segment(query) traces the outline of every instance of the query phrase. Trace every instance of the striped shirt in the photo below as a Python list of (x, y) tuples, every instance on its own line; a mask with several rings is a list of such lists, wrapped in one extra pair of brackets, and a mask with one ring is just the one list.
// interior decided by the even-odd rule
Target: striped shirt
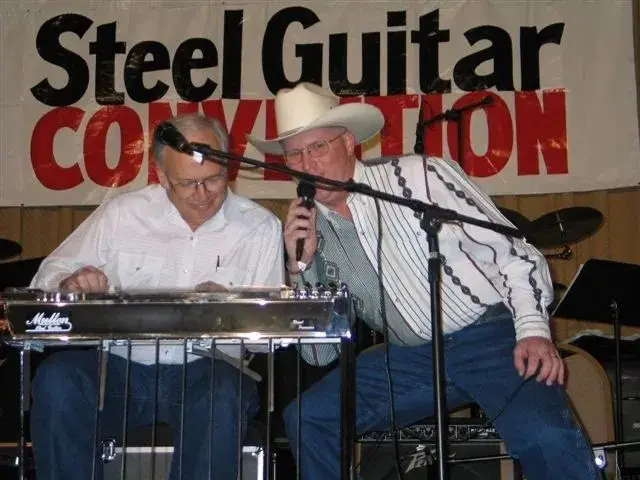
[[(511, 238), (474, 225), (443, 223), (439, 233), (439, 245), (443, 265), (441, 287), (443, 333), (448, 334), (472, 324), (493, 304), (504, 303), (513, 315), (517, 340), (531, 336), (551, 338), (546, 307), (552, 300), (553, 289), (548, 267), (542, 254), (524, 240)], [(378, 220), (374, 198), (353, 194), (346, 200), (354, 221), (348, 220), (319, 203), (317, 220), (318, 248), (311, 266), (301, 277), (292, 274), (292, 282), (345, 282), (355, 300), (356, 313), (372, 328), (382, 331), (378, 277)], [(420, 215), (408, 208), (381, 201), (382, 239), (382, 278), (385, 291), (385, 307), (391, 342), (398, 345), (419, 345), (431, 340), (430, 305), (428, 278), (428, 247), (426, 234), (420, 227)], [(412, 155), (394, 159), (387, 164), (370, 166), (357, 162), (353, 181), (364, 183), (379, 191), (414, 199), (456, 211), (463, 215), (512, 226), (488, 197), (462, 173), (454, 162), (443, 160)], [(303, 348), (303, 357), (311, 364), (324, 365), (334, 360), (338, 352), (334, 345), (318, 345)]]

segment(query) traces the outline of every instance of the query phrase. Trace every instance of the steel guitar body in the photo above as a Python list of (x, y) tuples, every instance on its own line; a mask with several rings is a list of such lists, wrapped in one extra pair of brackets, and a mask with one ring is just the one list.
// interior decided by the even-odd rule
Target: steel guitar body
[(350, 337), (349, 312), (350, 297), (345, 285), (338, 287), (310, 287), (272, 290), (262, 289), (210, 293), (165, 291), (134, 291), (99, 294), (51, 292), (36, 290), (17, 290), (0, 293), (0, 319), (2, 323), (2, 339), (5, 343), (19, 345), (28, 342), (33, 345), (92, 344), (105, 340), (127, 340), (138, 342), (160, 339), (211, 339), (221, 343), (246, 343), (258, 344), (276, 340), (318, 343), (325, 339)]
[[(20, 362), (20, 382), (18, 394), (20, 399), (20, 437), (17, 443), (17, 454), (12, 462), (18, 469), (19, 479), (27, 479), (27, 418), (25, 414), (30, 410), (30, 351), (41, 351), (50, 346), (95, 346), (99, 353), (99, 413), (102, 409), (106, 381), (107, 355), (101, 354), (118, 345), (155, 345), (157, 353), (160, 342), (181, 345), (185, 353), (220, 358), (231, 363), (248, 375), (254, 372), (247, 368), (247, 353), (274, 353), (277, 349), (293, 344), (331, 343), (340, 345), (340, 363), (342, 371), (341, 424), (342, 449), (341, 460), (342, 477), (346, 480), (353, 469), (355, 434), (353, 413), (355, 409), (354, 345), (351, 330), (353, 311), (347, 286), (305, 286), (301, 288), (247, 289), (223, 292), (159, 291), (132, 291), (98, 294), (51, 292), (29, 289), (13, 289), (0, 293), (0, 341), (19, 350)], [(268, 392), (267, 396), (268, 412), (274, 411), (273, 362), (270, 356), (267, 378)], [(264, 448), (264, 471), (268, 471), (271, 454), (269, 422), (267, 422), (266, 444)], [(238, 356), (228, 356), (239, 348)]]

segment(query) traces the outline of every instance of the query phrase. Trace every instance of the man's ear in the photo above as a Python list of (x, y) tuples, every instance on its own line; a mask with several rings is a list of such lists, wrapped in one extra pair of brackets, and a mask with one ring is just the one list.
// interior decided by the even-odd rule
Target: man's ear
[(356, 144), (355, 139), (353, 135), (350, 131), (346, 131), (343, 135), (343, 141), (346, 149), (349, 155), (353, 155), (355, 150)]
[(159, 182), (162, 187), (166, 189), (169, 187), (169, 183), (166, 174), (158, 164), (154, 162), (154, 166)]

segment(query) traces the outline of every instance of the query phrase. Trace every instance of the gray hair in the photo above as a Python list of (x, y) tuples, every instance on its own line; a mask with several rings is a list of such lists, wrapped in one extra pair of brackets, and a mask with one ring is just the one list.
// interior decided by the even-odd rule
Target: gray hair
[[(225, 152), (229, 152), (229, 136), (225, 128), (221, 122), (215, 118), (209, 117), (199, 114), (188, 114), (173, 117), (166, 121), (175, 127), (184, 135), (201, 131), (212, 131), (219, 143), (219, 150)], [(162, 153), (166, 145), (160, 141), (153, 134), (152, 145), (152, 152), (158, 166), (163, 167)]]

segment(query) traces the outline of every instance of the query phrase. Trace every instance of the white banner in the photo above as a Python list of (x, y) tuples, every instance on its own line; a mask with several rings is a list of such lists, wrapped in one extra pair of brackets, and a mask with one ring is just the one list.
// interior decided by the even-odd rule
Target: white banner
[[(93, 205), (114, 194), (155, 181), (148, 141), (155, 125), (177, 112), (198, 111), (223, 119), (232, 135), (233, 152), (258, 159), (264, 157), (244, 141), (246, 133), (275, 136), (272, 98), (279, 89), (303, 80), (321, 83), (349, 101), (366, 102), (379, 106), (387, 119), (382, 135), (361, 148), (365, 158), (414, 152), (418, 116), (427, 121), (446, 112), (445, 118), (420, 131), (426, 154), (458, 158), (458, 124), (461, 128), (463, 167), (489, 194), (528, 194), (596, 190), (640, 184), (640, 165), (631, 1), (529, 1), (330, 2), (180, 1), (9, 1), (0, 3), (2, 45), (0, 205)], [(288, 198), (296, 193), (289, 179), (276, 173), (232, 170), (235, 191), (253, 198)], [(489, 97), (492, 103), (469, 109), (456, 118), (447, 111), (479, 103)]]

